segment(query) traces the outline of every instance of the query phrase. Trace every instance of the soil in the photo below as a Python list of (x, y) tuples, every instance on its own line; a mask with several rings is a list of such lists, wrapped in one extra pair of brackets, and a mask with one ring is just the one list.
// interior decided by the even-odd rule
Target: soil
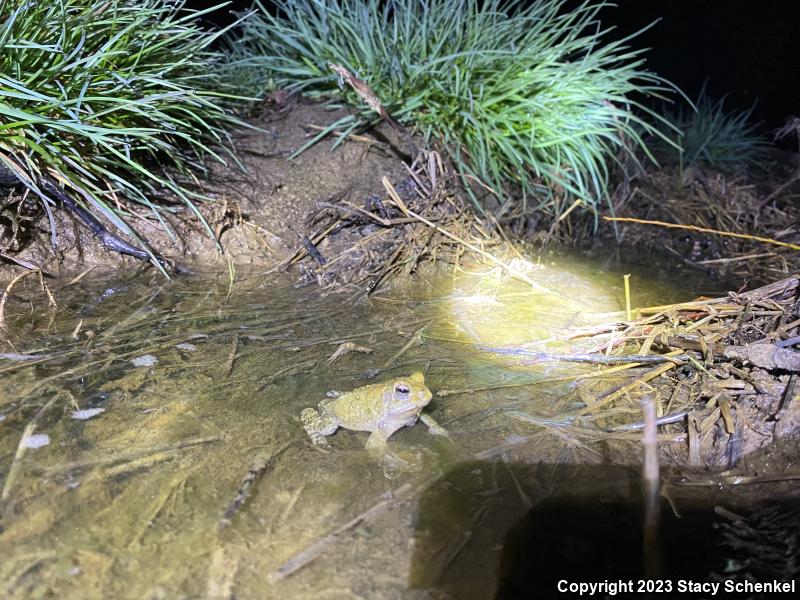
[(618, 222), (616, 232), (609, 226), (599, 228), (595, 242), (618, 243), (622, 251), (640, 255), (644, 249), (674, 260), (674, 270), (686, 269), (704, 271), (739, 288), (753, 288), (773, 282), (800, 270), (800, 155), (775, 149), (759, 164), (738, 172), (716, 170), (700, 166), (683, 169), (663, 157), (658, 157), (662, 168), (647, 168), (619, 181), (613, 200), (614, 210), (608, 212), (615, 216), (693, 226), (728, 233), (720, 235), (690, 227), (675, 228), (631, 222)]
[[(199, 185), (212, 202), (197, 203), (200, 211), (219, 241), (219, 245), (192, 212), (178, 202), (164, 216), (169, 232), (142, 207), (134, 208), (128, 222), (156, 253), (185, 266), (250, 265), (267, 269), (287, 269), (291, 258), (302, 281), (327, 285), (349, 271), (373, 273), (413, 234), (413, 226), (387, 227), (374, 242), (370, 237), (380, 226), (357, 212), (360, 208), (379, 215), (387, 194), (381, 179), (386, 176), (399, 190), (409, 182), (409, 157), (395, 131), (384, 124), (333, 147), (338, 138), (332, 134), (295, 157), (291, 156), (324, 128), (347, 114), (345, 109), (328, 110), (321, 105), (293, 97), (263, 103), (248, 119), (251, 127), (231, 134), (240, 165), (211, 162)], [(800, 243), (800, 162), (796, 154), (776, 150), (769, 159), (745, 172), (729, 173), (696, 167), (683, 170), (661, 158), (662, 168), (629, 169), (629, 177), (618, 176), (611, 207), (601, 205), (599, 219), (587, 211), (575, 211), (562, 221), (540, 215), (516, 214), (509, 203), (495, 211), (498, 219), (515, 238), (548, 245), (579, 245), (591, 252), (598, 246), (618, 245), (622, 253), (637, 257), (644, 253), (667, 268), (702, 270), (731, 283), (732, 288), (770, 283), (800, 269), (800, 253), (790, 245)], [(49, 221), (40, 209), (26, 216), (24, 203), (5, 201), (0, 208), (0, 280), (10, 280), (19, 270), (14, 258), (54, 274), (70, 274), (91, 267), (98, 273), (142, 263), (105, 248), (76, 216), (65, 210), (53, 211), (57, 239), (51, 238)], [(611, 215), (699, 226), (734, 233), (735, 237), (635, 223), (609, 223), (602, 218)], [(7, 217), (9, 207), (19, 213), (20, 232)], [(784, 246), (755, 241), (748, 236), (774, 239)]]
[[(249, 120), (253, 128), (234, 132), (234, 146), (242, 168), (231, 164), (209, 163), (209, 177), (202, 183), (204, 193), (216, 201), (198, 204), (201, 213), (218, 238), (222, 251), (193, 213), (178, 204), (175, 212), (163, 215), (171, 230), (172, 236), (143, 209), (137, 209), (128, 222), (137, 233), (158, 254), (184, 265), (212, 265), (231, 261), (237, 265), (273, 266), (284, 261), (303, 246), (301, 236), (311, 234), (317, 228), (309, 219), (319, 211), (319, 203), (347, 201), (361, 208), (372, 195), (386, 196), (381, 181), (384, 175), (397, 185), (408, 177), (399, 142), (390, 127), (382, 126), (355, 141), (347, 141), (333, 151), (334, 139), (328, 138), (312, 146), (294, 160), (289, 156), (318, 133), (318, 127), (325, 127), (346, 114), (344, 110), (326, 110), (318, 105), (295, 100), (286, 106), (265, 105), (261, 114)], [(69, 274), (91, 267), (101, 272), (137, 265), (142, 261), (107, 250), (73, 214), (60, 210), (53, 213), (57, 235), (54, 246), (47, 217), (41, 213), (25, 235), (14, 236), (10, 222), (0, 219), (0, 252), (35, 265), (52, 274)], [(332, 234), (318, 249), (323, 256), (351, 243)], [(0, 266), (0, 280), (9, 280), (20, 268), (7, 258)]]

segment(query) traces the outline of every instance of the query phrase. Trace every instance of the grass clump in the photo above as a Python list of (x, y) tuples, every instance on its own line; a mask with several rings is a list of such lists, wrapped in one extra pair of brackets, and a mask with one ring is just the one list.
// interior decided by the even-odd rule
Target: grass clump
[(716, 101), (708, 95), (705, 83), (699, 93), (694, 107), (682, 104), (674, 111), (665, 113), (664, 117), (680, 132), (677, 140), (680, 147), (669, 149), (676, 153), (682, 170), (697, 165), (717, 168), (740, 169), (757, 164), (770, 145), (767, 139), (757, 132), (758, 125), (750, 121), (754, 106), (747, 110), (736, 110), (726, 111), (724, 106), (725, 96)]
[(146, 205), (163, 225), (159, 211), (176, 209), (164, 203), (157, 208), (155, 199), (169, 189), (199, 216), (194, 200), (201, 198), (184, 183), (209, 155), (222, 159), (212, 147), (226, 141), (228, 129), (239, 122), (224, 108), (218, 78), (212, 72), (223, 56), (208, 47), (221, 33), (209, 33), (198, 26), (198, 17), (219, 7), (200, 12), (184, 10), (185, 0), (0, 0), (0, 169), (10, 170), (47, 204), (52, 204), (41, 182), (55, 182), (93, 214), (104, 216), (122, 231), (138, 239), (126, 222), (126, 200)]
[(529, 3), (512, 0), (277, 0), (278, 15), (272, 15), (257, 1), (256, 14), (244, 22), (231, 46), (231, 76), (247, 95), (262, 95), (269, 89), (280, 88), (299, 91), (312, 98), (345, 97), (361, 111), (334, 124), (350, 133), (378, 118), (348, 89), (343, 89), (327, 63), (341, 64), (367, 82), (393, 117), (441, 144), (456, 165), (469, 191), (476, 178), (493, 189), (502, 203), (505, 191), (518, 187), (524, 204), (535, 193), (540, 207), (557, 213), (565, 207), (563, 190), (593, 208), (606, 194), (610, 159), (643, 146), (641, 134), (658, 134), (657, 128), (635, 114), (643, 95), (659, 95), (671, 86), (645, 69), (642, 51), (628, 49), (629, 38), (605, 43), (605, 33), (598, 23), (598, 12), (607, 4), (590, 0), (567, 12), (564, 0), (539, 0)]

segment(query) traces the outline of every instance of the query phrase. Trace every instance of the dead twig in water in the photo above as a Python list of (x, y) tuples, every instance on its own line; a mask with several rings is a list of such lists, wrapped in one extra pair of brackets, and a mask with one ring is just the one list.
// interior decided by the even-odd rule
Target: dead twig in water
[(589, 373), (577, 374), (571, 374), (563, 376), (538, 379), (533, 379), (526, 381), (496, 384), (473, 388), (451, 389), (441, 389), (436, 392), (436, 397), (444, 397), (459, 394), (473, 394), (492, 390), (513, 388), (562, 382), (575, 382), (586, 379), (592, 379), (603, 378), (614, 374), (632, 369), (637, 367), (637, 363), (628, 363)]
[(380, 272), (368, 286), (367, 291), (367, 295), (371, 295), (378, 287), (394, 266), (399, 257), (402, 253), (404, 249), (403, 244), (399, 244), (388, 259)]
[(50, 409), (58, 396), (54, 396), (41, 408), (28, 423), (25, 428), (18, 444), (17, 449), (0, 494), (0, 503), (5, 504), (9, 497), (11, 489), (16, 479), (21, 468), (21, 461), (27, 449), (27, 441), (32, 436), (38, 422), (45, 413)]
[[(2, 259), (13, 263), (32, 271), (39, 270), (42, 269), (36, 265), (28, 261), (0, 252), (0, 259)], [(55, 274), (42, 270), (45, 277), (51, 278), (55, 278)]]
[(295, 555), (268, 576), (269, 583), (274, 583), (287, 577), (316, 559), (320, 555), (343, 534), (354, 528), (363, 522), (372, 519), (394, 505), (404, 500), (421, 486), (414, 486), (410, 483), (406, 483), (397, 490), (391, 497), (380, 501), (358, 515), (302, 551)]
[(11, 353), (0, 353), (0, 359), (13, 361), (16, 362), (23, 362), (44, 359), (50, 358), (54, 355), (48, 354), (33, 354)]
[(63, 287), (65, 288), (80, 283), (81, 280), (93, 270), (97, 267), (92, 266), (86, 269), (82, 272), (76, 276), (66, 284)]
[(223, 368), (222, 374), (223, 378), (228, 378), (232, 370), (235, 359), (237, 355), (238, 342), (239, 342), (238, 334), (234, 334), (230, 350), (225, 364)]
[(358, 345), (351, 341), (346, 341), (339, 345), (338, 349), (327, 359), (327, 364), (332, 364), (345, 355), (354, 352), (365, 354), (372, 354), (373, 349), (363, 346)]
[(421, 343), (422, 334), (428, 325), (432, 322), (430, 321), (414, 332), (414, 333), (409, 341), (396, 353), (381, 365), (380, 369), (383, 370), (388, 368), (393, 364), (412, 347)]
[(206, 593), (205, 597), (216, 600), (234, 600), (236, 596), (234, 592), (235, 584), (235, 577), (238, 569), (239, 559), (238, 555), (230, 551), (223, 546), (215, 548), (211, 555), (207, 572)]
[(649, 371), (643, 376), (626, 385), (612, 393), (598, 399), (596, 403), (591, 406), (584, 407), (578, 411), (578, 415), (583, 415), (593, 412), (599, 408), (606, 406), (618, 398), (636, 389), (646, 382), (676, 367), (675, 363), (669, 363), (659, 366)]
[(310, 372), (317, 367), (318, 361), (314, 360), (308, 360), (279, 370), (263, 379), (259, 383), (259, 392), (267, 385), (281, 378)]
[(49, 306), (57, 306), (54, 298), (48, 287), (44, 282), (42, 270), (37, 267), (35, 267), (31, 270), (23, 272), (13, 278), (6, 288), (0, 300), (0, 329), (6, 329), (5, 316), (4, 311), (7, 300), (15, 284), (25, 277), (36, 272), (39, 275), (41, 288), (47, 294)]
[[(498, 414), (502, 414), (543, 428), (553, 433), (562, 434), (571, 439), (574, 443), (579, 437), (589, 441), (593, 441), (614, 439), (641, 442), (641, 433), (631, 433), (624, 430), (602, 429), (596, 429), (572, 424), (573, 417), (554, 419), (534, 416), (517, 410), (497, 410)], [(687, 437), (683, 434), (658, 434), (656, 439), (662, 443), (683, 443)]]
[(241, 485), (236, 495), (226, 509), (221, 520), (218, 522), (218, 531), (221, 533), (226, 527), (230, 525), (233, 517), (237, 514), (248, 498), (253, 484), (268, 470), (272, 470), (277, 460), (293, 443), (288, 443), (270, 456), (259, 456), (253, 463), (245, 476)]
[(187, 470), (182, 469), (173, 477), (159, 486), (157, 493), (150, 497), (153, 501), (139, 511), (136, 527), (132, 534), (127, 546), (128, 551), (141, 548), (143, 537), (152, 529), (153, 525), (164, 511), (168, 510), (170, 506), (174, 507), (179, 498), (185, 494), (186, 483), (196, 467)]
[(782, 474), (759, 476), (753, 476), (731, 475), (708, 479), (678, 479), (668, 482), (672, 486), (688, 487), (695, 486), (709, 486), (717, 488), (723, 488), (724, 486), (743, 485), (754, 485), (768, 483), (783, 483), (800, 480), (800, 473), (787, 473)]
[(208, 437), (206, 438), (195, 438), (149, 449), (136, 451), (121, 455), (117, 455), (96, 459), (90, 459), (79, 461), (74, 461), (41, 469), (33, 469), (33, 472), (41, 473), (48, 477), (61, 474), (71, 471), (118, 465), (161, 453), (166, 453), (202, 445), (219, 442), (223, 438), (217, 437)]

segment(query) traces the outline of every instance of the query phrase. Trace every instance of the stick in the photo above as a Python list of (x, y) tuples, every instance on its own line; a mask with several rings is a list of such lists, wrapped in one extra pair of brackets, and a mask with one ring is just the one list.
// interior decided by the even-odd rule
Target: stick
[(630, 322), (632, 319), (631, 311), (630, 292), (630, 274), (624, 274), (624, 286), (626, 306), (626, 320)]
[(340, 79), (340, 84), (346, 81), (368, 106), (388, 123), (400, 136), (403, 142), (408, 148), (408, 149), (413, 160), (419, 152), (410, 135), (406, 129), (388, 113), (380, 101), (377, 95), (369, 86), (366, 82), (353, 75), (343, 66), (333, 63), (328, 63), (329, 68), (338, 74)]
[(389, 498), (380, 501), (302, 551), (295, 555), (267, 577), (271, 584), (281, 580), (297, 571), (317, 558), (342, 534), (354, 528), (364, 521), (370, 520), (383, 512), (394, 504), (404, 500), (415, 488), (409, 483), (402, 486)]
[(718, 230), (691, 225), (677, 224), (654, 220), (645, 220), (632, 218), (603, 216), (603, 219), (609, 221), (620, 221), (640, 224), (661, 226), (667, 228), (683, 229), (705, 233), (756, 241), (788, 248), (795, 250), (800, 250), (800, 246), (791, 243), (783, 242), (770, 238), (737, 233)]
[(688, 357), (670, 354), (636, 355), (619, 355), (609, 356), (593, 354), (554, 354), (543, 352), (539, 352), (518, 348), (495, 348), (479, 346), (479, 349), (498, 354), (528, 356), (535, 362), (569, 362), (608, 365), (633, 363), (646, 364), (658, 364), (668, 362), (680, 365), (684, 364), (688, 361)]
[(574, 382), (586, 379), (595, 379), (631, 369), (636, 367), (638, 363), (628, 363), (599, 371), (575, 375), (575, 374), (549, 378), (537, 379), (513, 383), (494, 384), (476, 388), (449, 389), (441, 389), (436, 392), (436, 397), (444, 397), (457, 394), (473, 394), (491, 390), (538, 385), (568, 381), (569, 382)]
[(426, 327), (431, 324), (429, 320), (428, 322), (416, 331), (408, 342), (396, 353), (380, 366), (381, 370), (389, 368), (397, 359), (408, 351), (412, 347), (420, 342), (423, 333)]
[(52, 398), (41, 408), (37, 412), (26, 426), (18, 444), (16, 452), (9, 470), (0, 495), (0, 502), (5, 503), (8, 499), (12, 487), (21, 467), (21, 461), (27, 449), (26, 442), (32, 435), (40, 418), (46, 413), (56, 400), (57, 396)]
[(69, 462), (41, 469), (34, 469), (34, 472), (40, 472), (49, 477), (75, 470), (81, 470), (99, 467), (111, 466), (133, 461), (142, 458), (162, 453), (171, 452), (200, 445), (219, 442), (221, 437), (209, 437), (205, 438), (195, 438), (144, 450), (140, 450), (122, 455), (116, 455), (95, 459)]
[(6, 329), (4, 310), (8, 297), (15, 284), (23, 278), (30, 274), (38, 272), (39, 268), (33, 268), (35, 269), (23, 272), (13, 278), (6, 288), (0, 300), (0, 329)]
[(35, 270), (39, 269), (45, 277), (51, 278), (55, 278), (57, 276), (55, 274), (45, 271), (41, 270), (41, 268), (31, 262), (0, 252), (0, 259), (6, 260), (14, 263), (20, 266), (30, 270)]
[(645, 423), (642, 441), (644, 452), (644, 459), (643, 480), (645, 503), (643, 550), (644, 574), (648, 579), (656, 579), (660, 573), (659, 536), (659, 525), (660, 507), (659, 498), (660, 476), (658, 456), (658, 448), (655, 399), (652, 394), (645, 394), (641, 400)]
[(578, 415), (584, 415), (613, 402), (616, 399), (635, 389), (644, 383), (675, 367), (674, 362), (659, 366), (649, 371), (642, 377), (612, 393), (602, 398), (598, 399), (598, 402), (591, 406), (584, 407), (578, 411)]
[(233, 500), (230, 502), (218, 524), (218, 531), (221, 533), (225, 528), (231, 524), (233, 518), (239, 511), (246, 501), (250, 493), (252, 487), (256, 482), (266, 471), (274, 468), (277, 459), (283, 452), (293, 444), (289, 443), (270, 456), (263, 456), (257, 457), (243, 479), (242, 484)]
[(526, 283), (538, 291), (545, 293), (555, 293), (547, 288), (537, 283), (524, 274), (517, 271), (504, 262), (493, 255), (464, 240), (409, 209), (402, 200), (386, 176), (381, 179), (384, 186), (394, 202), (403, 213), (416, 219), (440, 233), (473, 251), (502, 268), (510, 277)]
[(228, 378), (232, 370), (234, 362), (236, 358), (239, 339), (237, 334), (234, 334), (230, 350), (225, 364), (223, 367), (222, 373), (223, 379)]

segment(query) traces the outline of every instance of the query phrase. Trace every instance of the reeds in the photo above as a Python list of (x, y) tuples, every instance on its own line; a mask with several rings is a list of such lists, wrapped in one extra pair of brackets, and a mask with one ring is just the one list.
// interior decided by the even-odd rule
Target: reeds
[(55, 182), (93, 214), (105, 218), (126, 234), (135, 236), (128, 223), (134, 201), (147, 207), (152, 218), (162, 221), (160, 211), (176, 209), (174, 200), (166, 201), (165, 193), (177, 198), (199, 216), (195, 202), (203, 197), (191, 189), (191, 179), (206, 156), (224, 160), (218, 149), (227, 142), (227, 130), (239, 123), (223, 106), (226, 97), (215, 69), (222, 55), (209, 47), (222, 32), (208, 32), (198, 26), (199, 17), (219, 7), (199, 12), (184, 9), (185, 1), (165, 2), (161, 0), (0, 0), (0, 171), (10, 171), (47, 206), (53, 204), (42, 178)]
[(642, 134), (662, 135), (653, 123), (639, 116), (649, 111), (639, 104), (643, 96), (660, 96), (672, 86), (644, 68), (643, 52), (627, 47), (632, 37), (608, 42), (597, 18), (605, 3), (588, 0), (568, 11), (563, 0), (539, 0), (529, 4), (511, 0), (389, 0), (285, 0), (277, 2), (278, 14), (271, 14), (256, 0), (256, 13), (243, 23), (231, 45), (230, 79), (245, 94), (262, 96), (275, 88), (300, 92), (311, 98), (340, 98), (359, 108), (356, 113), (339, 120), (315, 138), (315, 142), (335, 128), (349, 134), (367, 126), (379, 118), (339, 81), (327, 64), (343, 65), (372, 88), (390, 115), (424, 136), (426, 143), (436, 142), (457, 167), (462, 184), (480, 210), (488, 200), (478, 196), (490, 188), (498, 202), (506, 202), (512, 190), (522, 203), (560, 215), (576, 199), (593, 209), (606, 196), (610, 162), (620, 153), (632, 156), (637, 147), (643, 148)]
[(697, 165), (716, 168), (739, 169), (756, 164), (770, 146), (768, 140), (757, 132), (757, 124), (752, 122), (751, 117), (754, 106), (747, 110), (725, 110), (725, 97), (715, 100), (709, 95), (704, 83), (693, 106), (681, 103), (676, 110), (665, 112), (664, 116), (675, 128), (681, 131), (678, 140), (680, 148), (670, 147), (669, 152), (677, 152), (682, 170)]

